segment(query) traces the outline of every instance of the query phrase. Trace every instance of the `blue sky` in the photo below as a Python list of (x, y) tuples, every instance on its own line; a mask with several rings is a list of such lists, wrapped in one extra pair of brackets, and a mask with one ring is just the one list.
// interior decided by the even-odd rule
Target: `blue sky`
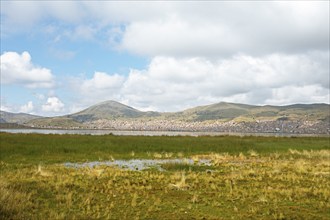
[(1, 1), (1, 110), (51, 116), (72, 113), (102, 101), (115, 100), (142, 110), (176, 111), (191, 107), (224, 101), (263, 105), (284, 105), (296, 103), (329, 103), (329, 1), (259, 2), (197, 2), (176, 1), (172, 2), (66, 1)]

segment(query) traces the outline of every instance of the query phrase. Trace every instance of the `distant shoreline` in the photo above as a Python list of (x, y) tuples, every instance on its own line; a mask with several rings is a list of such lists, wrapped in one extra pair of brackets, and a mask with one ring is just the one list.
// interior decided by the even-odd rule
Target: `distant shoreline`
[(90, 135), (106, 135), (129, 136), (197, 136), (195, 137), (202, 136), (248, 136), (281, 137), (330, 137), (330, 134), (310, 134), (292, 133), (270, 132), (243, 133), (241, 132), (214, 132), (192, 131), (159, 131), (137, 130), (122, 130), (100, 129), (58, 129), (28, 128), (12, 128), (2, 129), (1, 127), (0, 132), (30, 134), (28, 133), (47, 134), (67, 134)]

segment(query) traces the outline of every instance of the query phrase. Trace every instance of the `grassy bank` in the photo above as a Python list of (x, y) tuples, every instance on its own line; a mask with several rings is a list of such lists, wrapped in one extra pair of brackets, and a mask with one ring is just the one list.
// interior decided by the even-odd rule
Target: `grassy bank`
[[(329, 219), (330, 207), (330, 160), (329, 138), (229, 137), (159, 137), (64, 135), (12, 134), (0, 133), (0, 160), (0, 219)], [(80, 162), (98, 160), (144, 158), (191, 158), (196, 164), (179, 164), (171, 163), (161, 165), (165, 172), (153, 169), (142, 171), (133, 171), (105, 166), (73, 168), (64, 166), (63, 162)], [(197, 161), (210, 160), (209, 165), (199, 165)]]
[(1, 143), (0, 148), (0, 160), (9, 163), (35, 163), (74, 162), (81, 162), (89, 160), (108, 160), (111, 158), (121, 159), (140, 158), (152, 158), (154, 153), (172, 153), (172, 157), (177, 157), (178, 154), (182, 156), (191, 156), (196, 154), (215, 153), (227, 153), (231, 154), (246, 153), (251, 150), (264, 155), (277, 152), (287, 152), (288, 149), (303, 150), (316, 150), (329, 149), (329, 138), (325, 137), (301, 137), (297, 138), (279, 137), (254, 137), (250, 136), (246, 137), (222, 136), (214, 137), (207, 136), (203, 137), (177, 136), (155, 136), (151, 137), (139, 136), (121, 136), (105, 135), (101, 136), (81, 135), (70, 135), (18, 134), (0, 133), (0, 139)]

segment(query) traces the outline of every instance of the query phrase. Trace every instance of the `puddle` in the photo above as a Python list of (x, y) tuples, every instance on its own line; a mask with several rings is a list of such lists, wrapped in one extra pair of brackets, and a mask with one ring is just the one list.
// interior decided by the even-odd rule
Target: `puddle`
[(182, 159), (140, 159), (124, 160), (102, 161), (97, 161), (81, 163), (72, 163), (68, 162), (63, 165), (67, 167), (80, 168), (87, 167), (91, 168), (102, 165), (109, 166), (114, 166), (127, 170), (143, 170), (147, 169), (154, 168), (160, 171), (165, 171), (161, 167), (162, 164), (171, 163), (185, 164), (192, 165), (196, 165), (211, 166), (211, 160), (204, 159), (197, 161), (197, 162), (191, 159), (187, 159), (186, 158)]

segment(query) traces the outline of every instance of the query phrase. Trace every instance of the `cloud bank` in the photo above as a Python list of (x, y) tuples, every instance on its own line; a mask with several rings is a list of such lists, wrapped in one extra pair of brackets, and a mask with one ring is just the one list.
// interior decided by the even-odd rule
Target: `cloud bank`
[(24, 52), (21, 54), (14, 52), (6, 52), (1, 55), (1, 84), (17, 84), (22, 85), (29, 88), (50, 88), (54, 86), (54, 78), (52, 73), (50, 69), (45, 68), (36, 66), (32, 63), (30, 54), (28, 52)]
[[(258, 55), (270, 53), (297, 53), (310, 50), (329, 50), (329, 1), (259, 2), (114, 2), (104, 1), (100, 2), (90, 1), (79, 2), (75, 1), (56, 2), (46, 1), (26, 1), (22, 2), (12, 1), (5, 1), (1, 10), (3, 30), (9, 33), (26, 30), (26, 27), (42, 27), (52, 34), (77, 40), (86, 39), (106, 40), (113, 42), (113, 37), (118, 38), (116, 47), (134, 53), (150, 56), (205, 56), (209, 57), (230, 56), (239, 52), (254, 55)], [(45, 18), (50, 18), (54, 20), (52, 26), (44, 25)], [(122, 31), (112, 32), (117, 27)], [(100, 35), (107, 36), (101, 39)]]
[[(145, 68), (126, 67), (130, 71), (120, 74), (95, 67), (94, 74), (88, 77), (78, 77), (79, 73), (67, 73), (71, 75), (56, 80), (67, 88), (66, 94), (72, 98), (65, 103), (65, 98), (49, 96), (46, 104), (40, 105), (40, 109), (45, 112), (59, 112), (76, 111), (100, 101), (113, 99), (144, 110), (175, 111), (194, 106), (224, 101), (252, 104), (267, 104), (282, 105), (296, 103), (330, 102), (329, 91), (329, 28), (330, 24), (329, 11), (330, 5), (329, 1), (295, 1), (291, 2), (279, 1), (234, 2), (220, 1), (198, 2), (145, 2), (81, 1), (6, 1), (1, 3), (1, 36), (6, 37), (32, 32), (37, 35), (42, 35), (51, 40), (51, 53), (68, 60), (79, 57), (79, 50), (71, 48), (57, 48), (63, 42), (83, 42), (90, 47), (96, 44), (108, 49), (112, 53), (138, 55), (149, 61)], [(50, 69), (33, 64), (29, 53), (6, 52), (1, 55), (1, 83), (5, 85), (21, 85), (30, 89), (41, 88), (52, 88), (55, 84), (55, 78)], [(112, 57), (98, 57), (94, 51), (89, 56), (106, 62)], [(24, 108), (26, 111), (39, 108), (28, 104)]]
[(80, 91), (81, 99), (93, 101), (85, 104), (93, 104), (97, 101), (103, 101), (109, 99), (114, 99), (142, 109), (165, 111), (175, 111), (198, 105), (224, 101), (260, 104), (276, 104), (280, 105), (300, 102), (309, 103), (329, 101), (329, 74), (328, 52), (315, 52), (308, 54), (291, 55), (275, 54), (258, 57), (240, 54), (228, 59), (220, 59), (214, 62), (204, 58), (188, 58), (156, 57), (152, 59), (147, 69), (138, 70), (132, 69), (127, 77), (96, 72), (92, 79), (77, 79), (74, 88)]

